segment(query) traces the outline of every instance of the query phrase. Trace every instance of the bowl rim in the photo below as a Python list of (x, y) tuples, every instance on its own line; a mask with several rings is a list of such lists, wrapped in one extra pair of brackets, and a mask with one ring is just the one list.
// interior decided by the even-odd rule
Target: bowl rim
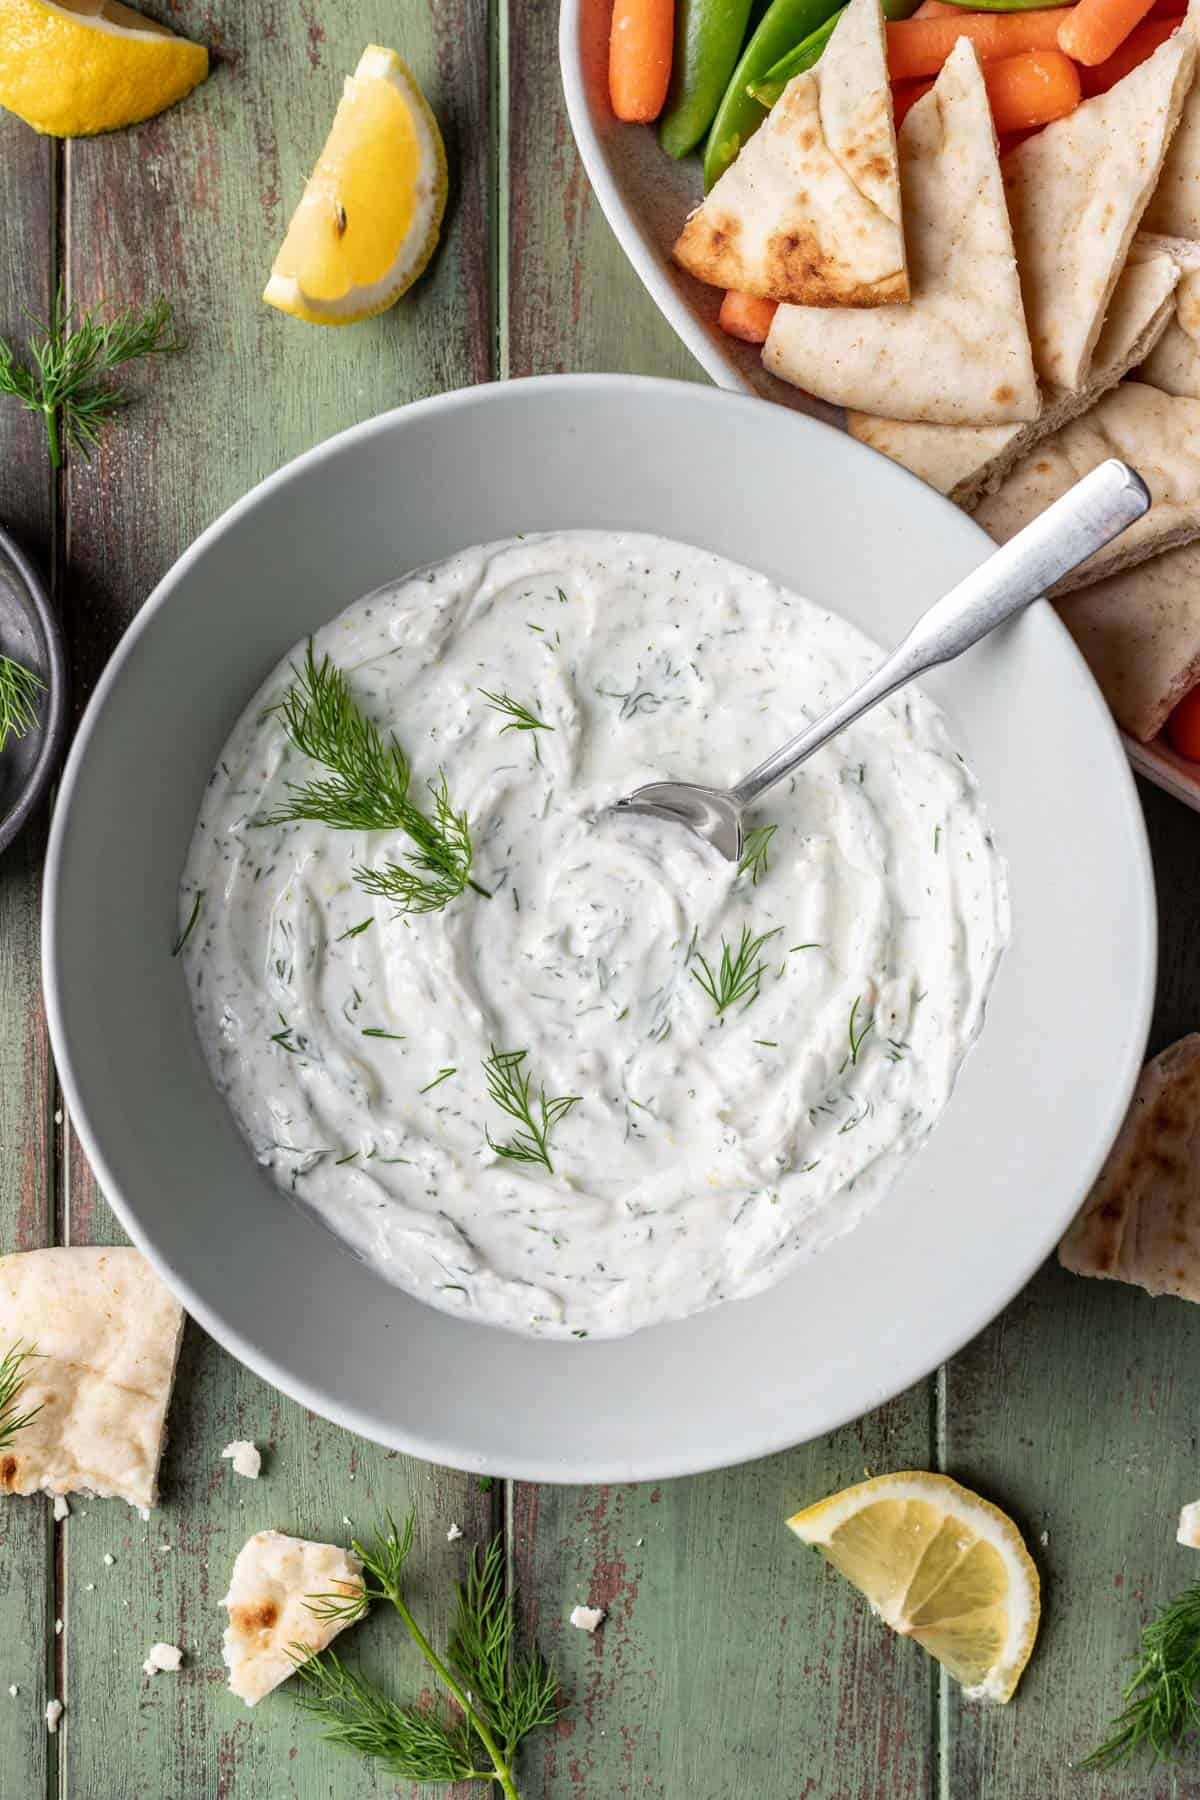
[(48, 705), (39, 725), (40, 742), (37, 755), (15, 803), (0, 822), (0, 853), (7, 848), (22, 830), (49, 787), (64, 751), (68, 720), (68, 687), (64, 631), (50, 600), (47, 586), (26, 554), (9, 531), (0, 526), (0, 556), (11, 564), (24, 590), (24, 596), (39, 625), (46, 647)]
[[(726, 1467), (788, 1449), (844, 1425), (933, 1373), (1012, 1301), (1051, 1252), (1062, 1230), (1057, 1226), (1033, 1244), (965, 1337), (952, 1325), (931, 1329), (920, 1354), (897, 1359), (879, 1389), (848, 1411), (840, 1402), (799, 1440), (785, 1418), (752, 1449), (724, 1453), (715, 1445), (704, 1457), (666, 1445), (652, 1467), (589, 1463), (577, 1449), (562, 1464), (523, 1456), (504, 1469), (488, 1456), (472, 1452), (449, 1436), (405, 1428), (336, 1397), (330, 1386), (298, 1375), (247, 1338), (244, 1329), (198, 1291), (190, 1274), (162, 1253), (124, 1198), (89, 1115), (64, 1022), (64, 987), (57, 963), (61, 879), (68, 819), (96, 722), (141, 637), (209, 546), (275, 489), (340, 454), (344, 446), (386, 434), (397, 419), (464, 410), (521, 389), (553, 388), (573, 392), (633, 388), (657, 394), (667, 404), (672, 394), (685, 393), (690, 403), (717, 409), (771, 406), (769, 401), (752, 395), (665, 377), (598, 373), (541, 375), (480, 384), (428, 396), (358, 422), (300, 454), (260, 481), (209, 524), (164, 574), (119, 642), (92, 693), (74, 738), (56, 797), (46, 858), (42, 913), (42, 971), (49, 1033), (67, 1109), (105, 1197), (121, 1226), (196, 1322), (241, 1363), (290, 1398), (352, 1432), (419, 1459), (474, 1472), (505, 1474), (520, 1480), (565, 1483), (674, 1478)], [(1144, 944), (1112, 1113), (1096, 1125), (1089, 1167), (1080, 1169), (1080, 1198), (1088, 1191), (1118, 1130), (1142, 1064), (1156, 990), (1157, 924), (1153, 871), (1144, 819), (1129, 765), (1122, 754), (1114, 759), (1131, 834)], [(1034, 602), (1082, 665), (1082, 659), (1048, 602)], [(945, 507), (950, 505), (898, 466), (891, 473)], [(1118, 744), (1117, 730), (1097, 697), (1097, 722)], [(802, 429), (825, 433), (834, 428), (803, 414)]]

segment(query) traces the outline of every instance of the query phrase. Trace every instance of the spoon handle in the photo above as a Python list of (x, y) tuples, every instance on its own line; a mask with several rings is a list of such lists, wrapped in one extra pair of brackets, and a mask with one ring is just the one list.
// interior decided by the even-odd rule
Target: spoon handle
[(732, 798), (743, 808), (790, 773), (835, 735), (893, 692), (931, 668), (954, 659), (1051, 588), (1061, 578), (1144, 516), (1152, 499), (1141, 477), (1123, 462), (1111, 458), (1092, 471), (924, 613), (896, 651), (852, 694), (755, 768), (732, 791)]

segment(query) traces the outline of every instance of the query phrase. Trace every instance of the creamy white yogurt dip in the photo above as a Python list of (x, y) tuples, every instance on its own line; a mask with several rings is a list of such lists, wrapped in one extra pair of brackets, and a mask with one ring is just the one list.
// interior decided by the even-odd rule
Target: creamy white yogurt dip
[[(179, 892), (185, 966), (201, 1041), (216, 1081), (261, 1164), (390, 1280), (436, 1307), (550, 1338), (618, 1335), (763, 1289), (856, 1224), (936, 1122), (976, 1033), (1009, 926), (1006, 876), (976, 784), (936, 707), (914, 689), (877, 708), (766, 799), (751, 824), (776, 827), (755, 882), (676, 826), (605, 811), (617, 796), (654, 777), (729, 783), (857, 682), (880, 654), (856, 628), (755, 573), (696, 549), (642, 534), (567, 532), (476, 547), (355, 603), (315, 636), (314, 652), (343, 670), (358, 706), (411, 757), (413, 798), (425, 807), (439, 775), (474, 836), (470, 886), (441, 910), (409, 915), (364, 890), (354, 871), (403, 860), (411, 845), (401, 832), (337, 830), (317, 821), (264, 825), (296, 785), (327, 773), (293, 746), (277, 711), (306, 655), (303, 644), (270, 676), (231, 734), (205, 795)], [(552, 1170), (497, 1154), (520, 1128), (491, 1099), (484, 1064), (492, 1051), (524, 1051), (533, 1099), (578, 1096), (546, 1140)], [(717, 1013), (723, 943), (736, 954), (744, 928), (758, 940), (741, 998)], [(481, 690), (521, 702), (545, 729), (511, 729)]]

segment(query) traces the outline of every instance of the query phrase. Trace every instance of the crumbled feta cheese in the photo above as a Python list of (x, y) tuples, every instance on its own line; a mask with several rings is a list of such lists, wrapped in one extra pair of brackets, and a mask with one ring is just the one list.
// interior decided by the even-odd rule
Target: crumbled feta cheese
[(1181, 1509), (1177, 1533), (1177, 1542), (1188, 1547), (1200, 1547), (1200, 1501), (1184, 1504)]
[(352, 1528), (352, 1519), (347, 1515), (342, 1515), (342, 1523), (349, 1528)]
[(57, 1732), (59, 1722), (65, 1709), (62, 1701), (56, 1698), (49, 1701), (46, 1706), (45, 1713), (46, 1730), (52, 1735)]
[(65, 1496), (56, 1493), (53, 1497), (53, 1517), (56, 1522), (61, 1522), (70, 1516), (70, 1510)]
[(16, 1698), (18, 1696), (19, 1690), (16, 1684), (10, 1685), (8, 1690), (10, 1697)]
[(456, 1523), (452, 1522), (447, 1531), (447, 1541), (452, 1543), (462, 1538), (464, 1534), (462, 1528)]
[(1048, 1530), (1043, 1530), (1040, 1535), (1039, 1540), (1042, 1547), (1047, 1547), (1049, 1543), (1050, 1539)]
[(85, 1583), (84, 1591), (89, 1592), (93, 1592), (95, 1588), (95, 1584), (93, 1582)]
[(182, 1650), (177, 1646), (157, 1641), (151, 1647), (143, 1664), (143, 1670), (146, 1675), (153, 1677), (160, 1671), (175, 1672), (180, 1668), (182, 1660)]
[(253, 1441), (235, 1440), (226, 1446), (221, 1453), (222, 1457), (231, 1461), (235, 1472), (240, 1476), (249, 1479), (257, 1479), (261, 1469), (261, 1454)]
[(144, 1522), (148, 1522), (150, 1515), (149, 1508), (139, 1506), (137, 1509), (141, 1518)]
[(645, 1541), (644, 1537), (639, 1537), (635, 1542), (635, 1547), (639, 1548), (643, 1546)]
[(112, 1567), (115, 1563), (115, 1557), (110, 1553), (105, 1553), (103, 1557), (103, 1562), (106, 1567)]
[(55, 1636), (61, 1635), (63, 1628), (63, 1620), (60, 1618), (56, 1618), (54, 1625)]
[(576, 1628), (593, 1634), (606, 1618), (606, 1609), (577, 1604), (571, 1611), (569, 1623)]

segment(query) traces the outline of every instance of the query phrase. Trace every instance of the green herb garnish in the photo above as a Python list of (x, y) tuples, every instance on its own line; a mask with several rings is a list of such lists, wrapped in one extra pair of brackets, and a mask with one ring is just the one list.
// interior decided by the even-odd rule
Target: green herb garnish
[(271, 1035), (270, 1041), (278, 1045), (288, 1053), (298, 1054), (298, 1047), (291, 1039), (291, 1028), (283, 1014), (278, 1013), (282, 1029), (277, 1033)]
[(363, 1563), (363, 1591), (356, 1595), (331, 1594), (311, 1596), (308, 1607), (322, 1620), (349, 1624), (361, 1617), (370, 1602), (387, 1603), (398, 1613), (417, 1649), (459, 1709), (449, 1717), (432, 1703), (401, 1705), (345, 1664), (331, 1650), (312, 1656), (302, 1643), (289, 1649), (306, 1689), (299, 1704), (322, 1723), (326, 1741), (381, 1761), (392, 1775), (415, 1782), (487, 1781), (497, 1783), (506, 1800), (519, 1800), (512, 1767), (518, 1747), (533, 1732), (553, 1724), (563, 1707), (558, 1678), (535, 1648), (522, 1656), (515, 1648), (515, 1596), (505, 1591), (504, 1539), (497, 1537), (484, 1553), (474, 1555), (465, 1581), (458, 1585), (456, 1614), (447, 1651), (439, 1655), (408, 1606), (403, 1587), (404, 1569), (413, 1545), (413, 1515), (399, 1531), (389, 1515), (370, 1547), (355, 1540), (352, 1547)]
[(516, 701), (506, 692), (496, 694), (487, 690), (479, 689), (492, 708), (508, 716), (508, 722), (501, 729), (501, 735), (510, 730), (515, 729), (524, 731), (551, 730), (556, 728), (540, 719), (521, 703)]
[(874, 1024), (874, 1015), (870, 1015), (856, 1027), (856, 1018), (863, 996), (858, 995), (851, 1008), (848, 1031), (849, 1047), (849, 1062), (853, 1065), (857, 1064), (859, 1053), (866, 1038)]
[(172, 948), (171, 957), (179, 957), (198, 920), (204, 896), (204, 890), (197, 890), (190, 915), (188, 920)]
[(45, 691), (45, 683), (32, 671), (20, 663), (6, 656), (0, 656), (0, 753), (5, 749), (10, 738), (22, 739), (32, 730), (36, 729), (39, 722), (37, 708), (38, 696)]
[(335, 941), (339, 942), (354, 938), (368, 930), (374, 924), (374, 916), (372, 915), (341, 933)]
[(737, 869), (738, 876), (749, 875), (754, 886), (769, 872), (768, 847), (778, 827), (774, 824), (752, 829), (745, 834), (743, 853)]
[(29, 340), (27, 362), (19, 362), (12, 346), (0, 338), (0, 393), (14, 396), (28, 410), (44, 416), (52, 465), (56, 470), (62, 467), (64, 444), (87, 459), (112, 417), (129, 403), (130, 395), (110, 381), (117, 367), (153, 355), (174, 351), (180, 347), (171, 337), (171, 307), (164, 297), (139, 310), (127, 305), (104, 323), (90, 309), (77, 318), (59, 286), (48, 321), (30, 320), (42, 334)]
[(1158, 1760), (1168, 1760), (1179, 1753), (1184, 1737), (1200, 1728), (1200, 1584), (1195, 1584), (1164, 1608), (1142, 1633), (1139, 1664), (1122, 1697), (1127, 1705), (1112, 1722), (1109, 1739), (1082, 1763), (1082, 1768), (1107, 1768), (1143, 1751)]
[(383, 1028), (369, 1027), (371, 1028), (362, 1028), (361, 1034), (370, 1038), (385, 1039), (397, 1041), (404, 1041), (404, 1034), (395, 1034)]
[(473, 851), (467, 815), (453, 810), (444, 774), (428, 785), (433, 800), (432, 817), (409, 799), (410, 764), (394, 735), (386, 743), (380, 731), (357, 707), (344, 674), (325, 657), (318, 665), (309, 642), (303, 671), (276, 710), (292, 743), (303, 753), (332, 772), (328, 779), (288, 786), (288, 803), (262, 822), (271, 826), (309, 819), (336, 829), (360, 831), (401, 830), (416, 845), (405, 866), (391, 861), (379, 869), (357, 868), (353, 877), (366, 892), (394, 901), (405, 914), (441, 910), (468, 887), (490, 898), (470, 877)]
[(457, 1072), (456, 1067), (447, 1067), (441, 1069), (436, 1077), (417, 1092), (422, 1095), (430, 1091)]
[(694, 959), (701, 967), (692, 969), (691, 973), (712, 1001), (718, 1017), (740, 1000), (745, 999), (747, 1007), (758, 998), (760, 984), (767, 965), (758, 958), (761, 947), (783, 928), (777, 928), (760, 935), (752, 934), (748, 926), (743, 926), (737, 950), (733, 952), (726, 940), (722, 938), (722, 954), (718, 970), (715, 976), (705, 957), (697, 951)]
[(0, 1360), (0, 1449), (7, 1448), (19, 1432), (30, 1424), (42, 1409), (40, 1405), (20, 1414), (17, 1409), (26, 1381), (26, 1365), (37, 1352), (31, 1347), (26, 1347), (20, 1339), (13, 1343)]
[(522, 1127), (506, 1144), (497, 1143), (485, 1129), (488, 1145), (500, 1156), (523, 1163), (540, 1163), (550, 1174), (554, 1172), (548, 1149), (549, 1134), (554, 1127), (582, 1098), (576, 1094), (547, 1099), (544, 1088), (539, 1089), (538, 1114), (535, 1118), (531, 1092), (531, 1078), (521, 1069), (527, 1055), (527, 1050), (499, 1051), (493, 1046), (483, 1065), (491, 1099)]

